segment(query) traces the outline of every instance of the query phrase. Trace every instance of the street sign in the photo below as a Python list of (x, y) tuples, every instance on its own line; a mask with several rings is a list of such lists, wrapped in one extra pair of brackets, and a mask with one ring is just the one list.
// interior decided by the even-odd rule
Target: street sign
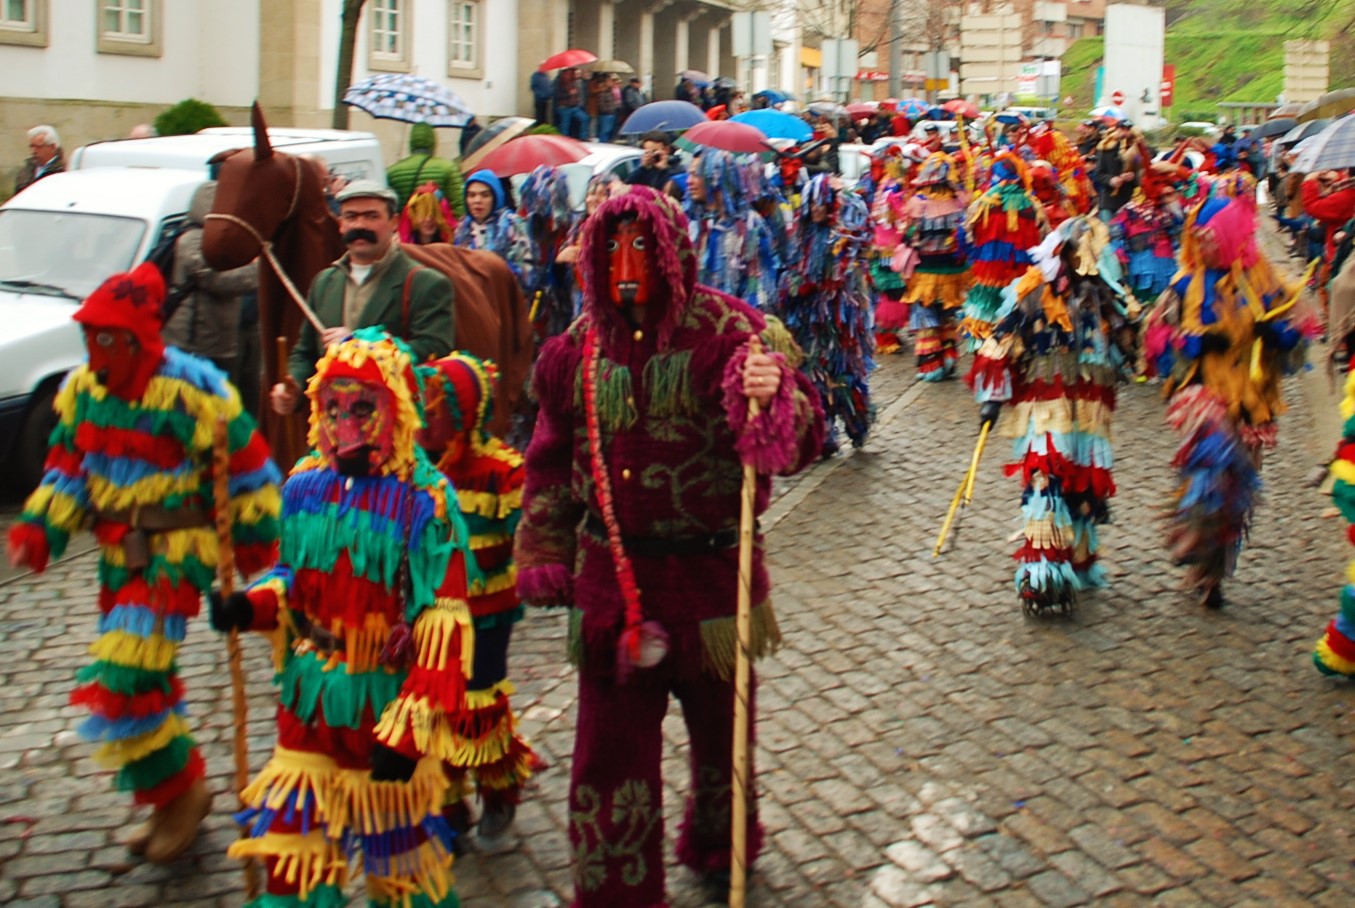
[(1174, 96), (1175, 64), (1164, 64), (1160, 95), (1160, 104), (1163, 109), (1173, 107)]
[(1118, 106), (1123, 105), (1125, 98), (1124, 93), (1118, 90), (1111, 95), (1111, 100), (1113, 105)]

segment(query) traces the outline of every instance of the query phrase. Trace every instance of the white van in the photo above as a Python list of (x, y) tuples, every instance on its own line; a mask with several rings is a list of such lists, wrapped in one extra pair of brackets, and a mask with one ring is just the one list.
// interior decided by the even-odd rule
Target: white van
[(130, 270), (184, 220), (194, 191), (205, 179), (204, 169), (136, 168), (87, 168), (41, 178), (0, 207), (0, 462), (7, 462), (13, 483), (26, 492), (39, 478), (53, 420), (52, 403), (63, 376), (87, 357), (81, 333), (71, 316), (80, 303), (110, 275)]
[[(207, 171), (209, 161), (220, 152), (253, 146), (253, 132), (251, 127), (218, 127), (203, 130), (193, 135), (113, 140), (82, 146), (72, 154), (68, 166), (71, 170), (99, 167), (173, 168)], [(270, 127), (267, 132), (273, 149), (296, 155), (309, 155), (323, 160), (333, 174), (340, 175), (350, 180), (369, 179), (384, 183), (386, 178), (379, 139), (370, 132)]]

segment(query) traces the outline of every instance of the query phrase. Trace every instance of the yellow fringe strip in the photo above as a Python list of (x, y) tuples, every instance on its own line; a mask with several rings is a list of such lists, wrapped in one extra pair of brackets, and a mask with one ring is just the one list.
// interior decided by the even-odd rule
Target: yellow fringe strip
[(510, 698), (516, 691), (515, 685), (507, 678), (493, 684), (490, 688), (467, 690), (467, 708), (472, 711), (485, 709), (495, 704), (500, 695)]
[[(269, 639), (275, 673), (280, 673), (284, 670), (294, 640), (300, 636), (290, 609), (286, 606), (287, 596), (279, 590), (278, 595), (277, 627), (271, 631), (266, 632), (265, 636)], [(279, 589), (284, 585), (280, 581), (269, 581), (269, 585)]]
[(1074, 545), (1075, 534), (1071, 526), (1061, 527), (1055, 524), (1052, 517), (1048, 517), (1037, 520), (1027, 521), (1023, 530), (1025, 539), (1036, 548), (1045, 549), (1070, 548)]
[(454, 877), (451, 872), (453, 858), (440, 845), (428, 840), (412, 851), (391, 857), (393, 876), (366, 875), (368, 898), (377, 905), (410, 907), (413, 897), (421, 891), (435, 904), (441, 904), (448, 896), (454, 884)]
[(304, 902), (315, 888), (322, 885), (344, 887), (348, 882), (347, 862), (336, 841), (329, 840), (321, 830), (313, 830), (305, 835), (290, 833), (267, 833), (261, 837), (238, 839), (228, 847), (228, 856), (239, 859), (276, 857), (277, 862), (273, 872), (291, 885), (298, 886), (300, 899)]
[[(346, 674), (356, 674), (374, 671), (380, 667), (380, 655), (390, 636), (390, 625), (386, 617), (379, 613), (370, 612), (365, 615), (362, 627), (346, 626), (341, 619), (334, 619), (330, 632), (344, 641), (344, 661)], [(340, 661), (333, 658), (326, 670), (332, 669)]]
[(417, 662), (420, 667), (436, 671), (447, 671), (452, 658), (459, 658), (461, 672), (468, 679), (473, 673), (474, 647), (474, 630), (469, 606), (465, 600), (439, 596), (431, 608), (425, 609), (418, 617), (414, 626), (414, 639), (417, 650)]
[(476, 534), (470, 536), (470, 544), (472, 551), (476, 551), (504, 544), (513, 538), (507, 533), (489, 533), (487, 534)]
[(463, 513), (472, 513), (491, 519), (504, 519), (522, 507), (522, 489), (518, 487), (505, 495), (491, 492), (482, 492), (462, 489), (456, 491), (458, 506)]
[(510, 563), (505, 571), (487, 582), (482, 580), (472, 581), (469, 586), (470, 594), (476, 596), (492, 594), (516, 587), (517, 569), (516, 563)]
[(1350, 484), (1355, 484), (1355, 464), (1350, 461), (1338, 459), (1333, 461), (1329, 469), (1331, 474), (1335, 479), (1344, 481)]
[(394, 748), (404, 739), (406, 729), (412, 730), (415, 746), (419, 752), (459, 767), (474, 767), (498, 761), (507, 753), (512, 739), (512, 722), (503, 722), (480, 740), (471, 740), (457, 735), (447, 714), (424, 698), (415, 699), (402, 696), (388, 704), (375, 731), (376, 739)]
[(73, 497), (63, 492), (56, 491), (55, 487), (48, 485), (40, 485), (29, 497), (25, 503), (24, 510), (29, 513), (37, 515), (45, 515), (45, 523), (68, 534), (76, 532), (82, 525), (87, 511)]
[(95, 751), (94, 758), (98, 764), (106, 768), (117, 769), (141, 759), (168, 746), (176, 737), (189, 734), (189, 729), (184, 719), (176, 713), (171, 713), (164, 723), (156, 730), (134, 738), (104, 743)]
[(167, 640), (159, 634), (143, 638), (119, 629), (103, 634), (88, 650), (96, 659), (131, 668), (162, 672), (168, 670), (176, 655), (178, 644)]
[(1025, 401), (1011, 405), (1009, 424), (1022, 437), (1030, 430), (1042, 435), (1047, 432), (1068, 433), (1075, 430), (1092, 435), (1109, 439), (1114, 412), (1110, 407), (1099, 401), (1075, 401), (1069, 398), (1064, 399)]
[(180, 474), (156, 473), (125, 486), (117, 485), (98, 475), (88, 475), (87, 480), (90, 501), (95, 508), (103, 510), (127, 509), (140, 504), (158, 503), (173, 495), (190, 496), (198, 493), (202, 486), (202, 477), (197, 470)]
[(1347, 375), (1344, 386), (1344, 396), (1340, 406), (1340, 412), (1344, 420), (1348, 420), (1355, 415), (1355, 371), (1351, 371)]
[(1327, 668), (1345, 675), (1355, 675), (1355, 663), (1345, 659), (1331, 649), (1325, 635), (1316, 644), (1316, 654)]
[[(214, 527), (206, 526), (152, 533), (147, 536), (149, 555), (162, 556), (171, 564), (182, 564), (190, 555), (208, 568), (217, 564), (219, 543)], [(104, 559), (110, 566), (125, 567), (125, 554), (121, 546), (106, 546), (104, 550)]]
[(281, 509), (281, 496), (278, 487), (273, 485), (267, 485), (254, 490), (238, 494), (231, 499), (230, 507), (233, 524), (252, 525), (265, 519), (278, 517)]

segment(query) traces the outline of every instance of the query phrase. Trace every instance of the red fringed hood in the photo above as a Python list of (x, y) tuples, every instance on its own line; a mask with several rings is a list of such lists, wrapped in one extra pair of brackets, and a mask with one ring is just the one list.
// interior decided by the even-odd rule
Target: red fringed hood
[(656, 334), (659, 347), (666, 346), (673, 331), (680, 322), (696, 285), (697, 261), (689, 234), (687, 221), (674, 200), (646, 186), (630, 186), (619, 195), (605, 201), (584, 224), (579, 265), (584, 291), (584, 312), (606, 340), (633, 330), (622, 311), (607, 298), (608, 276), (610, 266), (607, 237), (616, 224), (627, 218), (635, 218), (646, 235), (652, 267), (657, 269), (659, 278), (656, 296), (647, 306), (646, 324)]

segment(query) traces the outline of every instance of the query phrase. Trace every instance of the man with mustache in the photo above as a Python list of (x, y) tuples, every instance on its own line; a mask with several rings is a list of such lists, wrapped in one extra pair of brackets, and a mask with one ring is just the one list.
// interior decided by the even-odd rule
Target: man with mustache
[(372, 180), (356, 180), (337, 193), (339, 227), (348, 252), (315, 278), (308, 293), (308, 302), (326, 328), (322, 333), (306, 322), (289, 359), (289, 380), (273, 385), (271, 403), (276, 413), (286, 415), (296, 411), (303, 390), (325, 350), (361, 328), (377, 326), (406, 342), (416, 363), (447, 355), (454, 345), (453, 288), (448, 278), (436, 270), (419, 266), (402, 251), (398, 239), (398, 200), (394, 191)]

